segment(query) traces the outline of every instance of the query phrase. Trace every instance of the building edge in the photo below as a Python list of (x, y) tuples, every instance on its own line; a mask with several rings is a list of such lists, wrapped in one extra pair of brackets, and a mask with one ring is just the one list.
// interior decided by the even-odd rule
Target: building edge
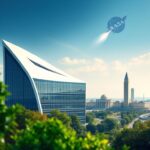
[[(40, 101), (40, 100), (36, 86), (34, 82), (33, 77), (32, 79), (28, 72), (16, 56), (15, 56), (7, 45), (6, 43), (5, 45), (5, 40), (2, 40), (3, 52), (3, 65), (5, 66), (5, 47), (6, 47), (8, 51), (9, 49), (9, 51), (17, 62), (18, 62), (20, 66), (26, 74), (31, 84), (36, 98), (37, 102), (38, 109), (41, 114), (43, 114), (42, 107)], [(5, 68), (4, 66), (3, 68), (3, 75), (4, 77), (3, 78), (5, 84)]]

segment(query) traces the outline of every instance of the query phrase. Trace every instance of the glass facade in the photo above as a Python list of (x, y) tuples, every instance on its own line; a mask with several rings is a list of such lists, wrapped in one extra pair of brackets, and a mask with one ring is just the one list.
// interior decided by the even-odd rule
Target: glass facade
[[(57, 109), (61, 111), (61, 112), (65, 112), (69, 115), (77, 115), (81, 122), (85, 124), (85, 98), (86, 84), (84, 83), (77, 83), (53, 81), (36, 79), (33, 79), (33, 83), (34, 81), (40, 98), (40, 102), (42, 107), (43, 113), (50, 114), (50, 110)], [(18, 63), (16, 59), (7, 48), (7, 47), (4, 46), (4, 65), (5, 65), (4, 69), (5, 84), (8, 85), (8, 91), (12, 94), (7, 98), (6, 103), (9, 107), (10, 106), (14, 104), (20, 104), (24, 106), (28, 109), (39, 111), (38, 108), (37, 100), (30, 80), (26, 73), (22, 68), (21, 64)], [(55, 73), (57, 72), (52, 71)]]
[(44, 80), (34, 79), (38, 91), (38, 95), (39, 94), (42, 107), (44, 113), (49, 114), (51, 110), (56, 109), (57, 109), (63, 112), (67, 112), (69, 116), (70, 115), (77, 115), (81, 122), (84, 123), (85, 123), (85, 91), (86, 87), (84, 83), (74, 83), (66, 82), (50, 81)]
[(6, 103), (9, 107), (10, 106), (17, 103), (22, 105), (29, 109), (38, 111), (37, 103), (35, 95), (31, 84), (26, 74), (23, 70), (19, 64), (14, 58), (10, 52), (4, 46), (5, 71), (5, 84), (8, 85), (8, 91), (12, 94), (7, 98)]

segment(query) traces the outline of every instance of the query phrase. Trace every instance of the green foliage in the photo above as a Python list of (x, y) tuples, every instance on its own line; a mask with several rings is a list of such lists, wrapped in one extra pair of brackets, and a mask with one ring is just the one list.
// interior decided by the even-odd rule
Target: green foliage
[(130, 122), (126, 119), (121, 119), (121, 121), (120, 122), (122, 127), (123, 127), (128, 123), (126, 122)]
[(108, 131), (119, 128), (119, 124), (118, 120), (112, 118), (108, 118), (103, 121), (104, 127), (104, 131)]
[(94, 113), (92, 112), (90, 112), (86, 114), (86, 122), (89, 123), (93, 123), (95, 117), (96, 117)]
[[(14, 105), (8, 108), (5, 104), (5, 101), (6, 97), (10, 94), (7, 91), (7, 86), (5, 86), (1, 81), (0, 84), (0, 148), (5, 147), (6, 149), (6, 144), (9, 143), (14, 143), (14, 140), (12, 138), (13, 135), (16, 135), (19, 130), (23, 129), (27, 126), (26, 125), (28, 119), (34, 121), (34, 120), (38, 120), (38, 117), (36, 117), (33, 119), (35, 115), (34, 116), (34, 112), (30, 111), (28, 114), (29, 111), (27, 110), (22, 106), (18, 105)], [(42, 116), (41, 114), (38, 116)], [(37, 116), (37, 112), (36, 115)]]
[(139, 130), (144, 129), (149, 129), (150, 127), (150, 121), (145, 121), (143, 124), (143, 122), (139, 120), (135, 122), (133, 126), (133, 128), (138, 130), (139, 128)]
[(79, 137), (81, 138), (77, 138), (76, 133), (76, 132), (71, 129), (66, 128), (66, 126), (62, 124), (63, 123), (59, 120), (55, 118), (51, 118), (44, 122), (42, 122), (38, 121), (33, 124), (33, 126), (26, 127), (28, 128), (24, 130), (19, 133), (18, 136), (14, 137), (16, 141), (15, 145), (11, 145), (13, 146), (10, 148), (17, 150), (30, 150), (28, 149), (37, 150), (46, 150), (50, 149), (55, 150), (92, 150), (90, 149), (97, 150), (101, 150), (99, 149), (105, 150), (109, 150), (111, 149), (109, 145), (108, 140), (104, 139), (99, 138), (101, 137), (95, 136), (94, 136), (89, 133), (86, 134), (85, 138)]
[(68, 130), (58, 119), (54, 118), (51, 118), (44, 122), (42, 122), (38, 121), (33, 124), (33, 126), (28, 126), (27, 129), (24, 130), (20, 132), (18, 136), (15, 137), (16, 143), (14, 148), (17, 150), (30, 150), (28, 149), (36, 150), (40, 150), (57, 149), (55, 150), (64, 149), (74, 149), (75, 145), (74, 144), (76, 135), (74, 131), (70, 129)]
[(73, 115), (69, 118), (71, 118), (71, 126), (76, 132), (78, 136), (84, 136), (85, 134), (85, 128), (80, 122), (79, 118), (77, 116)]
[(96, 118), (105, 119), (106, 119), (108, 115), (112, 114), (111, 111), (97, 111), (99, 112), (94, 112), (96, 117)]
[(100, 132), (110, 132), (111, 130), (118, 129), (120, 125), (119, 121), (115, 119), (111, 118), (106, 118), (105, 120), (101, 122), (102, 123), (97, 125), (97, 130)]
[(7, 86), (5, 86), (1, 81), (0, 84), (0, 147), (3, 148), (5, 147), (5, 135), (8, 131), (11, 132), (12, 132), (11, 128), (9, 126), (10, 123), (11, 125), (14, 124), (14, 123), (11, 117), (10, 116), (10, 115), (7, 111), (7, 106), (5, 105), (5, 101), (6, 97), (10, 94), (7, 92)]
[[(7, 115), (7, 108), (5, 104), (5, 101), (6, 97), (10, 94), (7, 92), (7, 88), (1, 81), (0, 83), (0, 133), (3, 133), (5, 129), (5, 125), (7, 121), (6, 119)], [(9, 119), (8, 117), (7, 119)]]
[(20, 130), (25, 129), (27, 125), (33, 123), (38, 120), (41, 121), (47, 120), (47, 116), (45, 115), (40, 114), (39, 112), (35, 112), (30, 110), (25, 109), (24, 107), (18, 104), (12, 106), (8, 108), (7, 109), (7, 114), (9, 114), (12, 121), (13, 122), (9, 123), (9, 128), (7, 128), (5, 135), (6, 144), (7, 143), (14, 143), (14, 140), (12, 139), (12, 135), (16, 135)]
[(55, 110), (51, 112), (51, 117), (49, 118), (45, 115), (41, 115), (40, 113), (31, 111), (26, 109), (22, 106), (18, 105), (14, 105), (8, 108), (4, 102), (8, 93), (5, 86), (0, 82), (0, 150), (5, 150), (3, 149), (12, 150), (46, 150), (50, 149), (55, 150), (86, 150), (95, 149), (100, 150), (98, 149), (106, 150), (110, 149), (110, 147), (107, 140), (94, 136), (88, 133), (83, 136), (75, 135), (77, 130), (77, 134), (81, 134), (83, 129), (81, 124), (77, 117), (73, 116), (71, 118), (65, 113), (61, 113)]
[[(5, 150), (3, 149), (10, 150), (49, 150), (47, 149), (56, 150), (112, 150), (110, 144), (106, 137), (101, 135), (93, 135), (90, 133), (86, 133), (83, 126), (80, 123), (79, 119), (75, 116), (71, 116), (71, 119), (66, 113), (62, 113), (56, 110), (52, 111), (49, 119), (46, 115), (39, 114), (41, 113), (25, 109), (23, 106), (18, 105), (14, 105), (8, 108), (4, 102), (6, 98), (9, 94), (4, 84), (0, 82), (0, 150)], [(103, 124), (107, 123), (108, 127), (106, 127), (110, 130), (116, 127), (115, 122), (105, 119)], [(95, 134), (97, 130), (96, 126), (92, 124), (88, 124), (87, 129), (88, 130)], [(146, 139), (148, 139), (150, 134), (147, 132), (145, 134), (147, 134)], [(123, 150), (129, 150), (125, 146)], [(100, 117), (99, 114), (96, 115)], [(93, 116), (96, 114), (92, 114)], [(150, 128), (145, 129), (148, 130)], [(144, 134), (144, 130), (143, 133)]]
[(113, 147), (114, 145), (115, 149), (120, 150), (123, 144), (124, 144), (130, 147), (131, 149), (132, 150), (141, 150), (141, 149), (145, 150), (149, 150), (150, 148), (149, 140), (150, 138), (150, 121), (144, 122), (144, 123), (137, 121), (133, 129), (124, 129), (119, 133), (118, 134), (115, 139), (113, 143)]
[(43, 122), (47, 120), (48, 118), (49, 117), (45, 114), (41, 114), (40, 112), (34, 111), (29, 110), (25, 109), (26, 111), (25, 112), (25, 116), (24, 116), (27, 122), (29, 121), (34, 123), (36, 121), (42, 121)]
[(79, 141), (78, 143), (78, 147), (77, 145), (76, 150), (113, 150), (110, 146), (108, 140), (103, 138), (103, 136), (98, 135), (94, 136), (90, 133), (87, 133), (86, 137), (85, 138), (81, 138), (77, 141)]
[(130, 147), (126, 145), (123, 145), (122, 150), (130, 150)]
[(133, 111), (129, 112), (121, 112), (121, 124), (123, 128), (125, 125), (130, 123), (131, 121), (132, 123), (132, 120), (139, 116), (141, 113), (142, 112), (138, 112)]
[(87, 131), (92, 132), (90, 133), (95, 134), (96, 133), (97, 129), (96, 125), (89, 123), (86, 127)]
[(85, 134), (85, 128), (80, 122), (80, 121), (77, 116), (73, 115), (69, 117), (65, 112), (61, 112), (58, 110), (52, 110), (50, 113), (50, 118), (56, 118), (62, 121), (63, 124), (68, 128), (73, 128), (76, 132), (78, 136), (84, 136)]
[[(89, 130), (92, 134), (96, 134), (97, 132), (100, 133), (105, 133), (109, 134), (107, 133), (111, 134), (114, 133), (114, 131), (112, 133), (112, 130), (114, 130), (118, 129), (120, 127), (120, 123), (119, 120), (112, 118), (108, 118), (107, 119), (108, 115), (112, 115), (112, 112), (110, 111), (97, 111), (93, 112), (87, 113), (87, 117), (88, 116), (92, 117), (91, 121), (92, 120), (96, 117), (102, 119), (103, 117), (103, 121), (102, 121), (96, 125), (94, 125), (94, 121), (89, 122), (87, 126), (86, 127), (88, 132)], [(109, 135), (111, 136), (113, 135)]]
[(113, 113), (111, 111), (107, 110), (103, 111), (96, 111), (88, 112), (86, 115), (86, 122), (91, 124), (94, 123), (94, 118), (103, 119), (105, 119), (109, 116), (107, 115), (111, 115)]
[(50, 117), (55, 118), (56, 118), (62, 121), (64, 125), (65, 125), (69, 128), (71, 123), (71, 119), (70, 118), (67, 114), (68, 113), (62, 112), (61, 112), (58, 110), (52, 110), (50, 113)]
[(145, 123), (144, 125), (140, 120), (138, 120), (134, 122), (133, 127), (134, 128), (138, 129), (143, 128), (143, 124), (145, 127)]

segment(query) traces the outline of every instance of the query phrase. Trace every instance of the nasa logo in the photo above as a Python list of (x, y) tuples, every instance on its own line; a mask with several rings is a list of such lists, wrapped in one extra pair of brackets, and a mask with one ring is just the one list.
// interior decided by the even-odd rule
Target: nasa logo
[(122, 17), (124, 18), (116, 17), (112, 17), (108, 22), (107, 26), (108, 30), (114, 32), (114, 33), (118, 33), (124, 30), (125, 26), (125, 22), (126, 16)]

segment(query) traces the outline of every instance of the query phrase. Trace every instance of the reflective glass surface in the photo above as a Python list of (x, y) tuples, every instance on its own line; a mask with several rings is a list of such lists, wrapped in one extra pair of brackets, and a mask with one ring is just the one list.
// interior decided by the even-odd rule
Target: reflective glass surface
[(6, 49), (8, 48), (4, 48), (5, 72), (5, 84), (8, 85), (8, 91), (12, 94), (7, 98), (6, 103), (9, 107), (10, 106), (14, 104), (18, 103), (24, 106), (29, 109), (34, 110), (38, 110), (37, 103), (32, 86), (26, 74), (23, 70), (20, 65), (14, 58), (11, 53)]
[(56, 109), (57, 109), (63, 112), (67, 112), (70, 115), (77, 115), (82, 123), (85, 123), (85, 88), (86, 88), (84, 83), (74, 83), (64, 82), (50, 81), (44, 80), (34, 79), (39, 94), (42, 107), (44, 113), (49, 114), (51, 110)]

